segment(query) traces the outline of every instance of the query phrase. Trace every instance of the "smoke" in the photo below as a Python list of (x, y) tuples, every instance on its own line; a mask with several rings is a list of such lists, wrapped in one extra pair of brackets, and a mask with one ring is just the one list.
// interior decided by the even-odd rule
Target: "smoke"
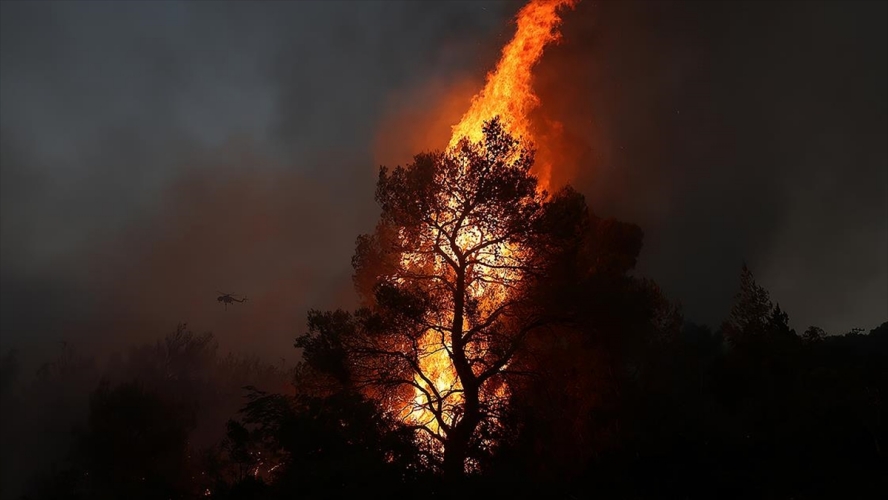
[(409, 163), (415, 154), (422, 151), (443, 150), (447, 147), (452, 131), (453, 125), (459, 121), (471, 100), (483, 83), (482, 74), (474, 78), (470, 75), (461, 76), (450, 75), (433, 78), (413, 89), (391, 96), (389, 105), (378, 126), (374, 152), (375, 164), (391, 166)]
[[(420, 130), (394, 115), (427, 106), (419, 89), (436, 80), (441, 90), (484, 73), (511, 12), (509, 2), (451, 3), (420, 7), (410, 2), (254, 3), (188, 4), (3, 3), (2, 13), (0, 174), (2, 178), (2, 310), (0, 348), (21, 347), (40, 361), (49, 358), (63, 339), (86, 350), (109, 352), (169, 333), (182, 320), (198, 331), (213, 330), (224, 349), (296, 358), (291, 341), (303, 328), (306, 309), (313, 307), (349, 307), (351, 301), (350, 261), (356, 235), (371, 229), (376, 219), (373, 189), (378, 162), (402, 162), (404, 154), (382, 155), (380, 128)], [(215, 300), (219, 291), (248, 295), (249, 301), (226, 310)], [(397, 96), (415, 95), (411, 104)]]
[[(403, 162), (399, 154), (386, 157), (380, 145), (380, 122), (402, 131), (412, 126), (392, 113), (425, 108), (429, 95), (415, 90), (438, 80), (439, 93), (456, 81), (482, 76), (499, 44), (496, 39), (513, 10), (507, 2), (419, 4), (410, 2), (90, 3), (2, 3), (0, 9), (0, 355), (3, 362), (3, 486), (0, 497), (14, 497), (35, 474), (66, 455), (72, 428), (83, 423), (89, 394), (98, 379), (128, 358), (132, 346), (151, 344), (185, 322), (195, 332), (211, 331), (219, 342), (219, 354), (256, 355), (277, 366), (292, 366), (299, 354), (291, 343), (303, 329), (308, 308), (353, 307), (350, 260), (357, 234), (371, 230), (378, 214), (373, 195), (378, 162)], [(255, 382), (238, 372), (225, 376), (204, 369), (210, 389), (227, 391), (198, 432), (218, 440), (220, 427), (242, 403), (240, 386)], [(33, 374), (42, 363), (58, 358), (76, 351), (89, 367), (42, 384)], [(247, 295), (248, 302), (225, 307), (215, 299), (221, 292)], [(415, 96), (409, 104), (397, 96)]]
[(682, 301), (688, 318), (716, 325), (728, 311), (742, 261), (748, 262), (758, 278), (787, 312), (795, 329), (817, 324), (834, 333), (880, 324), (888, 315), (888, 153), (883, 142), (888, 133), (886, 9), (884, 3), (822, 4), (767, 3), (581, 2), (562, 27), (564, 42), (548, 50), (537, 71), (536, 86), (545, 116), (563, 123), (563, 140), (575, 147), (573, 155), (562, 162), (567, 179), (587, 195), (588, 202), (599, 213), (637, 223), (646, 231), (639, 272), (654, 278), (673, 297)]
[[(442, 3), (429, 12), (410, 3), (272, 4), (3, 4), (0, 160), (2, 217), (0, 326), (2, 347), (50, 345), (61, 339), (104, 346), (163, 335), (181, 321), (218, 333), (224, 346), (277, 356), (302, 326), (305, 309), (350, 304), (349, 260), (355, 235), (370, 229), (375, 218), (372, 189), (376, 165), (404, 163), (419, 150), (441, 148), (514, 30), (508, 23), (519, 3)], [(540, 155), (555, 159), (554, 184), (572, 182), (598, 212), (640, 224), (647, 231), (640, 272), (650, 275), (683, 303), (689, 318), (714, 324), (726, 313), (744, 259), (789, 312), (797, 329), (814, 323), (835, 332), (882, 321), (888, 313), (885, 147), (886, 117), (883, 6), (867, 3), (848, 10), (820, 3), (799, 11), (789, 5), (586, 2), (564, 16), (562, 43), (549, 47), (536, 71), (535, 88), (543, 103), (535, 120), (544, 135)], [(218, 290), (251, 296), (249, 303), (225, 312), (215, 300)]]
[[(261, 173), (256, 169), (228, 166), (228, 162), (239, 165), (255, 164), (263, 160), (235, 146), (221, 150), (210, 166), (188, 168), (190, 173), (164, 192), (163, 206), (158, 213), (124, 231), (119, 241), (89, 256), (93, 271), (88, 282), (97, 309), (109, 312), (107, 329), (129, 332), (127, 336), (145, 340), (171, 329), (177, 321), (188, 321), (197, 328), (213, 331), (224, 346), (238, 345), (241, 350), (268, 356), (285, 351), (304, 323), (306, 305), (333, 307), (349, 282), (347, 265), (353, 244), (354, 221), (350, 218), (358, 200), (342, 204), (343, 192), (304, 175), (291, 172)], [(223, 292), (247, 295), (249, 301), (226, 308), (214, 299)]]

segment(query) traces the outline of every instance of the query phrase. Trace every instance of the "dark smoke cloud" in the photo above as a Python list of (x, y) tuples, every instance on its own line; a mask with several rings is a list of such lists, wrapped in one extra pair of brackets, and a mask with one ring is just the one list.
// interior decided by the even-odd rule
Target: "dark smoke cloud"
[[(52, 353), (60, 339), (103, 351), (164, 335), (186, 320), (195, 330), (213, 330), (225, 347), (266, 355), (296, 357), (290, 342), (302, 328), (307, 307), (350, 306), (350, 259), (356, 235), (372, 228), (377, 210), (372, 197), (378, 146), (377, 123), (394, 120), (389, 107), (424, 107), (423, 101), (402, 104), (395, 98), (434, 79), (442, 86), (483, 72), (492, 62), (514, 9), (508, 2), (417, 4), (413, 2), (27, 3), (3, 2), (0, 48), (2, 216), (2, 319), (2, 348), (45, 346)], [(249, 295), (249, 303), (225, 310), (216, 302), (217, 290)]]
[[(521, 2), (456, 2), (0, 3), (0, 210), (0, 343), (3, 348), (70, 341), (110, 349), (163, 335), (185, 320), (196, 330), (214, 330), (225, 348), (292, 358), (291, 339), (302, 328), (306, 308), (351, 305), (349, 261), (356, 235), (371, 228), (377, 212), (372, 197), (377, 164), (406, 161), (415, 149), (439, 146), (512, 32), (507, 22)], [(833, 331), (876, 324), (888, 316), (886, 198), (885, 4), (748, 4), (584, 2), (565, 16), (564, 42), (548, 51), (538, 71), (544, 115), (560, 119), (575, 143), (589, 146), (588, 161), (574, 165), (571, 177), (598, 212), (641, 224), (647, 233), (641, 268), (685, 304), (689, 317), (715, 324), (727, 311), (741, 261), (747, 259), (800, 329), (813, 322)], [(218, 290), (249, 295), (250, 302), (224, 310), (215, 300)]]
[(638, 223), (646, 231), (640, 271), (653, 277), (674, 297), (683, 301), (688, 318), (716, 325), (727, 313), (744, 259), (801, 330), (813, 323), (835, 333), (876, 325), (888, 318), (888, 81), (888, 14), (885, 3), (659, 2), (583, 2), (564, 19), (564, 43), (548, 51), (538, 70), (538, 87), (545, 113), (564, 122), (565, 134), (588, 145), (588, 155), (574, 169), (573, 180), (598, 212)]

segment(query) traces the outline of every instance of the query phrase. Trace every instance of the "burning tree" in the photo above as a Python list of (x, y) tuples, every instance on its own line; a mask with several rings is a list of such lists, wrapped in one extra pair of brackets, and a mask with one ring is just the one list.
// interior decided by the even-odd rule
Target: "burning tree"
[[(540, 407), (532, 394), (536, 387), (560, 387), (579, 400), (590, 397), (581, 389), (596, 386), (587, 362), (594, 359), (615, 378), (626, 361), (606, 356), (620, 345), (672, 330), (677, 317), (654, 284), (628, 276), (636, 262), (642, 235), (639, 227), (593, 216), (581, 195), (567, 187), (551, 196), (540, 188), (532, 173), (534, 151), (507, 132), (499, 118), (484, 123), (482, 140), (474, 143), (466, 139), (444, 152), (420, 154), (407, 167), (381, 168), (376, 193), (382, 212), (374, 233), (359, 237), (353, 262), (355, 284), (365, 304), (356, 312), (311, 312), (308, 332), (296, 340), (309, 370), (324, 377), (308, 377), (321, 388), (356, 391), (377, 402), (390, 418), (413, 430), (418, 443), (426, 450), (429, 464), (454, 477), (471, 468), (514, 431), (515, 406)], [(572, 366), (566, 371), (555, 365), (564, 362)], [(559, 421), (544, 410), (544, 420)]]
[[(300, 383), (301, 391), (324, 395), (354, 391), (376, 402), (398, 428), (412, 431), (430, 466), (456, 477), (482, 463), (506, 437), (516, 436), (516, 408), (523, 405), (556, 422), (531, 395), (537, 387), (568, 386), (560, 382), (589, 376), (552, 370), (552, 361), (566, 358), (549, 347), (584, 353), (571, 359), (574, 368), (587, 366), (590, 336), (604, 338), (648, 329), (659, 294), (628, 277), (641, 244), (641, 230), (634, 226), (598, 219), (589, 211), (582, 196), (567, 187), (549, 197), (551, 164), (534, 165), (533, 126), (528, 114), (539, 104), (531, 85), (532, 70), (546, 45), (558, 39), (559, 9), (576, 4), (573, 0), (533, 0), (518, 13), (516, 35), (503, 51), (501, 59), (457, 126), (445, 152), (418, 154), (407, 167), (381, 168), (375, 196), (383, 211), (374, 233), (359, 237), (353, 262), (355, 283), (364, 304), (356, 313), (311, 311), (308, 332), (297, 339), (305, 362)], [(600, 314), (582, 314), (601, 305)], [(620, 291), (611, 301), (609, 291)]]
[(297, 341), (309, 363), (377, 400), (394, 416), (417, 431), (418, 438), (441, 460), (444, 472), (458, 476), (478, 453), (489, 447), (508, 397), (509, 365), (529, 336), (543, 329), (555, 318), (533, 298), (533, 284), (543, 276), (550, 251), (545, 244), (547, 212), (553, 205), (530, 172), (534, 152), (507, 133), (498, 118), (484, 124), (483, 140), (475, 144), (466, 139), (447, 152), (417, 155), (410, 165), (380, 172), (376, 196), (383, 210), (374, 234), (359, 237), (354, 261), (356, 285), (366, 306), (355, 314), (314, 314), (309, 332)]
[[(533, 134), (528, 114), (539, 103), (531, 88), (531, 71), (548, 43), (558, 40), (559, 9), (574, 5), (574, 0), (533, 0), (518, 13), (516, 35), (503, 50), (502, 58), (454, 130), (446, 152), (417, 155), (410, 165), (380, 172), (376, 196), (383, 210), (374, 234), (360, 237), (354, 259), (355, 281), (366, 307), (352, 315), (343, 312), (310, 314), (309, 332), (297, 341), (309, 366), (377, 400), (395, 418), (416, 430), (420, 440), (449, 475), (462, 474), (469, 463), (492, 444), (509, 395), (510, 365), (530, 335), (551, 323), (552, 315), (532, 295), (551, 258), (545, 225), (553, 219), (546, 216), (564, 197), (550, 199), (541, 186), (548, 186), (550, 165), (534, 166), (534, 153), (527, 142)], [(584, 202), (577, 214), (587, 215)]]
[(449, 153), (418, 156), (409, 167), (381, 171), (376, 193), (383, 212), (375, 234), (360, 238), (354, 262), (360, 289), (375, 307), (366, 335), (358, 336), (351, 350), (364, 383), (396, 388), (383, 397), (403, 418), (444, 449), (444, 471), (462, 472), (474, 439), (489, 433), (507, 393), (503, 372), (525, 336), (544, 323), (529, 310), (520, 289), (525, 277), (535, 271), (534, 255), (528, 248), (543, 208), (543, 194), (537, 191), (535, 178), (529, 174), (534, 154), (505, 132), (497, 119), (485, 125), (483, 142), (473, 144), (466, 140)]

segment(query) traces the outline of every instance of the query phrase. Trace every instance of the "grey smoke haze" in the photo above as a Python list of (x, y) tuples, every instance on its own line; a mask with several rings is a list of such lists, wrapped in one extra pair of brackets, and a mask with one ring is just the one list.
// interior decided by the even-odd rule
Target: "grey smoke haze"
[[(715, 325), (726, 316), (738, 284), (738, 271), (744, 259), (788, 314), (792, 325), (800, 331), (813, 324), (839, 334), (856, 327), (870, 328), (888, 318), (888, 4), (881, 2), (658, 2), (583, 2), (564, 24), (565, 43), (549, 52), (539, 71), (539, 91), (550, 112), (593, 147), (592, 168), (580, 168), (572, 178), (599, 212), (638, 223), (646, 232), (640, 268), (684, 304), (687, 317)], [(566, 73), (574, 79), (567, 85), (562, 79)]]
[[(292, 356), (292, 338), (302, 327), (307, 307), (349, 305), (350, 259), (356, 235), (372, 227), (376, 211), (373, 198), (376, 128), (396, 95), (421, 87), (432, 78), (481, 78), (498, 51), (497, 35), (506, 34), (509, 4), (492, 2), (481, 5), (463, 2), (421, 5), (411, 2), (127, 3), (2, 3), (2, 123), (2, 342), (6, 346), (66, 340), (89, 346), (118, 346), (166, 334), (181, 320), (220, 336), (224, 345), (257, 353)], [(215, 299), (218, 290), (249, 295), (250, 306), (223, 311)]]
[[(302, 329), (306, 308), (352, 306), (350, 261), (355, 237), (376, 222), (373, 194), (377, 163), (408, 159), (400, 137), (411, 145), (454, 121), (512, 33), (508, 21), (521, 2), (352, 2), (0, 3), (0, 256), (2, 349), (67, 341), (110, 348), (162, 336), (182, 321), (217, 334), (223, 346), (269, 356), (293, 357), (292, 338)], [(811, 4), (602, 3), (585, 1), (565, 17), (563, 44), (549, 50), (538, 70), (544, 114), (562, 120), (566, 130), (590, 146), (591, 155), (571, 176), (597, 212), (640, 224), (646, 235), (640, 268), (684, 304), (688, 317), (715, 325), (727, 312), (741, 262), (746, 259), (799, 329), (815, 323), (837, 334), (856, 326), (871, 327), (888, 318), (888, 65), (885, 3)], [(249, 295), (251, 302), (225, 311), (214, 301), (218, 290)]]

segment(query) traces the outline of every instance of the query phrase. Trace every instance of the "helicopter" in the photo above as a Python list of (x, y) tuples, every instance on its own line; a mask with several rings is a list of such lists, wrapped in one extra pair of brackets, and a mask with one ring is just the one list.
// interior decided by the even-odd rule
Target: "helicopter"
[(240, 298), (236, 298), (240, 296), (231, 293), (217, 292), (223, 295), (218, 296), (216, 301), (223, 303), (225, 307), (225, 310), (227, 310), (227, 306), (236, 302), (241, 303), (248, 301), (246, 295)]

